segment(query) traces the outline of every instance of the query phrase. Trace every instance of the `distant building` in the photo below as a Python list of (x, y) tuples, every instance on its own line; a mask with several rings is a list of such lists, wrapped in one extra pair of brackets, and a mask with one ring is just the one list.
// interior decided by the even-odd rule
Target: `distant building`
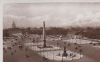
[(13, 20), (12, 27), (13, 28), (17, 28), (15, 22)]
[(3, 34), (3, 36), (8, 38), (11, 37), (17, 37), (22, 34), (22, 29), (16, 27), (16, 25), (14, 21), (12, 23), (12, 28), (6, 29), (3, 31), (4, 36)]
[(10, 31), (11, 34), (19, 34), (23, 32), (18, 28), (17, 27), (15, 22), (13, 20), (12, 25), (12, 29)]
[(79, 39), (83, 38), (81, 35), (69, 34), (68, 33), (67, 38), (74, 39)]

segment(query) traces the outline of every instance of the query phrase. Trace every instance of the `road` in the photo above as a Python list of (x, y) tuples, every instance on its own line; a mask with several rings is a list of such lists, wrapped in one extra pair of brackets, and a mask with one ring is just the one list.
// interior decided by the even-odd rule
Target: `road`
[[(6, 49), (8, 50), (4, 51), (3, 55), (3, 59), (4, 61), (3, 62), (60, 62), (62, 61), (57, 61), (45, 60), (45, 61), (42, 59), (44, 58), (40, 56), (35, 52), (27, 48), (28, 47), (19, 48), (17, 44), (16, 46), (15, 46), (11, 49)], [(82, 53), (84, 56), (84, 57), (78, 60), (66, 61), (67, 62), (100, 62), (100, 56), (99, 52), (100, 54), (100, 49), (99, 48), (91, 47), (93, 46), (89, 44), (81, 45), (76, 45), (72, 43), (71, 42), (69, 47), (67, 44), (67, 49), (70, 50), (75, 51), (73, 52), (78, 52), (79, 54), (79, 49), (82, 49), (81, 55)], [(56, 45), (57, 42), (58, 42), (60, 47), (63, 48), (63, 44), (64, 45), (62, 41), (51, 41), (47, 41), (48, 44)], [(29, 41), (29, 39), (24, 39), (25, 41)], [(20, 39), (21, 43), (23, 40)], [(77, 46), (81, 46), (82, 47), (80, 47)], [(78, 48), (77, 48), (75, 47), (79, 47)]]

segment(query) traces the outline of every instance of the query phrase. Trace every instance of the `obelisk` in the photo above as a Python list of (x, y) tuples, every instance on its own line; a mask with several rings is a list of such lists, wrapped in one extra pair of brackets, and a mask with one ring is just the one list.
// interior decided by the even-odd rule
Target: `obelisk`
[(43, 47), (46, 47), (46, 38), (45, 27), (45, 21), (43, 21), (43, 40), (44, 44), (43, 42)]

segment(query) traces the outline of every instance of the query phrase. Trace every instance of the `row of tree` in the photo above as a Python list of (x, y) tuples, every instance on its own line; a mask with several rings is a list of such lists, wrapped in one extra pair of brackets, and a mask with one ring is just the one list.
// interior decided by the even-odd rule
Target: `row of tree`
[[(73, 28), (69, 28), (69, 29), (57, 27), (49, 27), (51, 28), (46, 28), (46, 34), (49, 35), (66, 35), (70, 33), (74, 34), (73, 33), (76, 35), (80, 35), (90, 38), (96, 39), (100, 39), (100, 28), (89, 28), (91, 27), (85, 28), (79, 28), (81, 27)], [(4, 29), (3, 32), (3, 36), (8, 36), (15, 31), (18, 32), (26, 33), (24, 32), (26, 32), (30, 34), (37, 34), (41, 35), (42, 33), (42, 27), (40, 28), (32, 28), (34, 29), (30, 28), (24, 28), (20, 29), (22, 28), (10, 29)]]

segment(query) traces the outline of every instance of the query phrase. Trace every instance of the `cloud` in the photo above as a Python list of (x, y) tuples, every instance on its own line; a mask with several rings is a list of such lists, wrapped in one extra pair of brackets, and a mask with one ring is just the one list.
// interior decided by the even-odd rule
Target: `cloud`
[[(98, 26), (99, 28), (100, 26), (100, 20), (99, 22), (100, 18), (100, 4), (82, 4), (80, 7), (80, 4), (8, 4), (10, 5), (5, 5), (4, 8), (4, 27), (11, 27), (12, 22), (11, 21), (15, 21), (18, 26), (21, 27), (38, 27), (42, 26), (42, 21), (46, 21), (46, 26), (52, 26), (67, 27), (71, 26), (76, 27), (76, 26), (85, 27), (89, 26), (94, 27)], [(8, 21), (10, 21), (10, 22), (9, 24)]]

